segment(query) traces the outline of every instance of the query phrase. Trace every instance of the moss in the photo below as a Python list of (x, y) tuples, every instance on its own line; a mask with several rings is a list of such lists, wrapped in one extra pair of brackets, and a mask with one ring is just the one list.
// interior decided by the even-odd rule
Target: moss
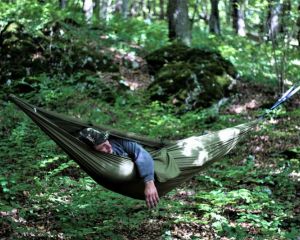
[(223, 87), (226, 86), (230, 85), (232, 81), (232, 78), (227, 74), (225, 73), (221, 76), (215, 76), (216, 81), (219, 85)]
[(193, 108), (210, 106), (214, 102), (229, 93), (228, 88), (232, 83), (236, 74), (234, 67), (231, 63), (223, 59), (221, 55), (218, 52), (207, 49), (199, 49), (189, 48), (180, 44), (177, 43), (158, 50), (152, 53), (146, 58), (148, 62), (150, 71), (154, 76), (155, 80), (149, 87), (152, 100), (159, 100), (173, 103), (175, 98), (176, 105), (179, 105), (178, 101), (189, 109)]
[[(0, 63), (0, 85), (4, 86), (8, 79), (13, 82), (17, 82), (12, 86), (17, 86), (21, 78), (46, 73), (50, 75), (62, 74), (67, 76), (79, 71), (95, 73), (99, 71), (104, 72), (115, 72), (119, 71), (119, 66), (115, 64), (113, 58), (110, 53), (102, 53), (100, 46), (96, 50), (94, 45), (87, 40), (81, 42), (77, 39), (71, 39), (72, 34), (66, 24), (61, 24), (58, 22), (50, 23), (37, 35), (27, 33), (22, 25), (16, 22), (11, 22), (5, 26), (1, 32), (0, 45), (0, 54), (2, 57)], [(63, 29), (64, 35), (61, 34)]]

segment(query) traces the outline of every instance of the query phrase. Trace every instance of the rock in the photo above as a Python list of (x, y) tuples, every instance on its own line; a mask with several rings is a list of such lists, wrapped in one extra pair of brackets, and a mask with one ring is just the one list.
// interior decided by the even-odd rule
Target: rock
[(229, 95), (234, 89), (237, 74), (233, 65), (222, 57), (218, 52), (205, 49), (190, 48), (180, 44), (176, 43), (158, 50), (145, 57), (149, 66), (149, 72), (155, 79), (148, 89), (150, 92), (152, 100), (158, 100), (164, 102), (169, 102), (174, 104), (181, 108), (188, 110), (203, 107), (208, 107), (217, 101)]
[(22, 79), (41, 74), (54, 75), (61, 74), (67, 76), (79, 71), (84, 72), (91, 72), (95, 74), (98, 72), (119, 72), (119, 66), (115, 64), (112, 55), (103, 51), (99, 47), (97, 48), (87, 40), (87, 41), (75, 39), (68, 35), (69, 29), (66, 25), (66, 23), (54, 22), (47, 24), (45, 28), (38, 33), (33, 34), (26, 31), (23, 25), (16, 22), (10, 22), (0, 31), (0, 54), (1, 58), (0, 65), (0, 86), (4, 88), (7, 81), (12, 82), (11, 87), (18, 86), (15, 90), (20, 92), (23, 88), (27, 91), (34, 89), (24, 85), (18, 85), (18, 82), (23, 81)]

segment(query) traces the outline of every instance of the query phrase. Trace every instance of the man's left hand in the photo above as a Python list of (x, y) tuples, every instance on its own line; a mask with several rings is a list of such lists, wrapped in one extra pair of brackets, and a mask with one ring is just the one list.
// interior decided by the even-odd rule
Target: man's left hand
[(150, 208), (156, 207), (159, 201), (159, 198), (158, 193), (153, 180), (152, 180), (145, 183), (145, 192), (144, 190), (146, 201), (147, 207)]

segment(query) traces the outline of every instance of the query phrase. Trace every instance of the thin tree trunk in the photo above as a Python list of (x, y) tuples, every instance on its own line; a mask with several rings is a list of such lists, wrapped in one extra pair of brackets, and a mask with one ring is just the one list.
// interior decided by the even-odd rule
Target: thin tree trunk
[(197, 16), (201, 15), (199, 13), (199, 8), (198, 10), (199, 4), (199, 0), (196, 0), (193, 7), (193, 12), (191, 21), (191, 25), (192, 27), (195, 21), (196, 17)]
[(298, 43), (298, 47), (300, 50), (300, 3), (298, 6), (298, 12), (297, 25), (298, 29), (297, 36)]
[(225, 8), (226, 22), (227, 25), (230, 25), (231, 21), (232, 13), (232, 6), (231, 6), (232, 4), (230, 0), (225, 0), (224, 3), (225, 7), (224, 5)]
[(160, 15), (159, 17), (162, 21), (165, 17), (164, 2), (164, 1), (165, 0), (161, 0), (159, 1), (160, 9)]
[(93, 1), (91, 0), (84, 0), (83, 5), (83, 10), (85, 17), (86, 22), (89, 24), (90, 24), (92, 19), (93, 13)]
[(221, 34), (220, 24), (219, 13), (218, 6), (219, 0), (211, 0), (211, 14), (209, 20), (209, 29), (210, 33), (219, 34), (217, 35)]
[(157, 4), (156, 0), (154, 0), (153, 3), (153, 16), (157, 17), (155, 16), (157, 16), (157, 11), (156, 6), (157, 8)]
[(233, 28), (235, 31), (239, 36), (246, 36), (245, 22), (244, 17), (245, 19), (244, 12), (245, 4), (244, 0), (232, 0), (232, 22)]
[(191, 28), (190, 21), (188, 15), (188, 5), (186, 0), (169, 0), (168, 5), (168, 13), (169, 35), (169, 39), (172, 40), (178, 40), (183, 43), (189, 46), (191, 45)]
[(111, 1), (113, 0), (98, 0), (99, 12), (99, 16), (100, 20), (104, 21), (104, 22), (108, 21), (109, 7), (111, 7)]
[(148, 17), (151, 16), (151, 12), (152, 8), (151, 4), (151, 0), (147, 0), (147, 5), (146, 3), (147, 7), (146, 6), (147, 10)]
[(280, 13), (282, 9), (282, 5), (279, 3), (277, 3), (273, 0), (268, 0), (268, 9), (267, 26), (267, 33), (270, 39), (275, 40), (277, 35), (278, 35), (280, 28), (280, 18), (279, 20)]
[(67, 0), (60, 0), (59, 3), (59, 5), (61, 9), (65, 9), (67, 6)]
[(122, 0), (116, 0), (115, 7), (115, 13), (122, 14)]
[(237, 27), (238, 25), (237, 34), (240, 36), (244, 36), (242, 37), (246, 36), (246, 32), (245, 15), (245, 0), (240, 0), (240, 4), (238, 14), (238, 20)]
[(140, 12), (141, 12), (144, 19), (148, 18), (148, 15), (147, 8), (145, 0), (140, 0)]
[(122, 16), (123, 18), (127, 18), (128, 17), (128, 13), (129, 1), (127, 0), (123, 0), (122, 3)]
[(131, 5), (130, 10), (130, 16), (134, 17), (138, 15), (138, 8), (139, 4), (137, 0), (134, 0)]

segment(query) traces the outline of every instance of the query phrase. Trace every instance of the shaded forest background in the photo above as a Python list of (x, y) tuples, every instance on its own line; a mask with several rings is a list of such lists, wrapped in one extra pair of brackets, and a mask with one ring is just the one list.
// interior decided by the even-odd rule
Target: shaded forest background
[(0, 137), (0, 239), (228, 239), (299, 239), (300, 232), (299, 168), (300, 164), (299, 129), (299, 95), (271, 114), (267, 120), (250, 134), (233, 152), (163, 198), (156, 210), (147, 210), (143, 202), (130, 199), (108, 191), (97, 184), (87, 175), (6, 98), (10, 93), (20, 96), (33, 104), (91, 122), (154, 137), (177, 139), (221, 129), (254, 119), (272, 105), (281, 93), (293, 84), (299, 82), (300, 72), (300, 4), (293, 0), (233, 0), (229, 1), (207, 0), (184, 1), (180, 0), (139, 0), (95, 1), (68, 0), (36, 1), (7, 0), (0, 2)]

